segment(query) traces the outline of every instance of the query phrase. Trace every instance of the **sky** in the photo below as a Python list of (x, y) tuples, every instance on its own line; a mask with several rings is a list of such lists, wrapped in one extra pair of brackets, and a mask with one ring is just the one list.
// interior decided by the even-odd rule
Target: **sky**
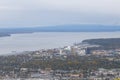
[(0, 0), (0, 28), (15, 27), (25, 27), (44, 26), (59, 25), (70, 24), (94, 24), (113, 25), (120, 25), (120, 0)]

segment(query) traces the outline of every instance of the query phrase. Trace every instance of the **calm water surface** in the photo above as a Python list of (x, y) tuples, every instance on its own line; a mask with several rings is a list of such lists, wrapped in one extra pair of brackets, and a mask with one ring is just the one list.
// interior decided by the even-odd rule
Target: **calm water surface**
[(34, 33), (20, 34), (12, 34), (12, 36), (10, 37), (1, 37), (0, 40), (0, 55), (9, 54), (13, 54), (10, 52), (15, 51), (19, 52), (26, 51), (30, 51), (42, 49), (55, 48), (64, 47), (62, 46), (72, 45), (73, 43), (77, 43), (81, 42), (81, 41), (86, 39), (105, 38), (120, 38), (120, 32), (80, 32), (76, 33), (72, 32), (42, 32), (38, 33)]

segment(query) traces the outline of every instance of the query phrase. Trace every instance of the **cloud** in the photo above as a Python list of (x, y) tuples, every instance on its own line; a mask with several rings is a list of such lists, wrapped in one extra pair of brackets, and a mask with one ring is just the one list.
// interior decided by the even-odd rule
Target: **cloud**
[(10, 26), (27, 26), (44, 25), (70, 24), (73, 23), (73, 24), (86, 23), (91, 23), (108, 24), (120, 24), (120, 5), (120, 0), (0, 0), (0, 26), (5, 26), (3, 27)]

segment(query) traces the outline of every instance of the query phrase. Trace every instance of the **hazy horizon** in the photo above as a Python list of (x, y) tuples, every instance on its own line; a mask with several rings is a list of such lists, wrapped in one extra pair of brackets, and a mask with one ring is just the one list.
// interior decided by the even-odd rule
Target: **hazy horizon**
[(8, 28), (15, 27), (13, 28), (20, 27), (25, 27), (44, 26), (52, 26), (56, 25), (73, 24), (92, 24), (111, 25), (120, 25), (120, 4), (120, 0), (73, 0), (52, 0), (1, 0), (0, 3), (0, 28)]

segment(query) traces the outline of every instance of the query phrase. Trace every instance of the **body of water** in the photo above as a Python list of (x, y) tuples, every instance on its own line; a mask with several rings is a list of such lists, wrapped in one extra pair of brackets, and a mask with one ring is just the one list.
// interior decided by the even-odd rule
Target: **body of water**
[(66, 46), (71, 45), (74, 43), (79, 43), (83, 40), (88, 39), (105, 38), (120, 38), (120, 32), (41, 32), (37, 33), (33, 33), (19, 34), (13, 34), (9, 37), (1, 37), (0, 40), (0, 55), (11, 54), (12, 54), (11, 52), (15, 51), (19, 52), (26, 51), (32, 51), (42, 49), (57, 48)]

